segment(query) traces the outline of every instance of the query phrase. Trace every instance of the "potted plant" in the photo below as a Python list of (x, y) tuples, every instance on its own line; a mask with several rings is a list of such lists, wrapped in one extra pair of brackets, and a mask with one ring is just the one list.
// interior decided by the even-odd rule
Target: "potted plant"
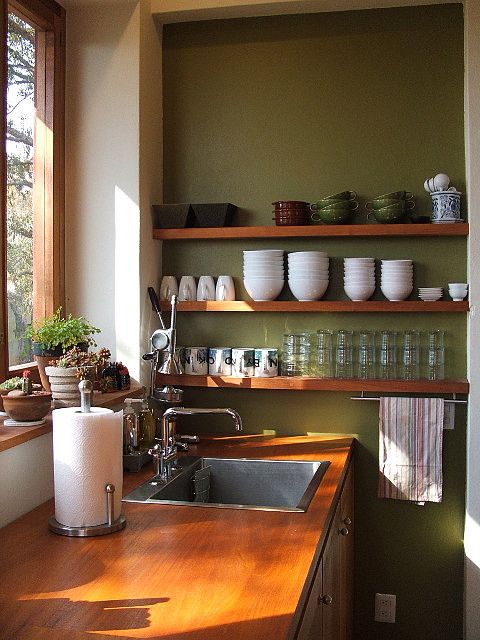
[(3, 396), (7, 395), (10, 391), (15, 390), (21, 388), (22, 378), (17, 376), (16, 377), (10, 378), (1, 383), (0, 384), (0, 412), (4, 412), (4, 409), (2, 397)]
[(76, 346), (85, 351), (92, 345), (97, 346), (92, 336), (101, 330), (91, 325), (83, 316), (75, 317), (70, 314), (66, 317), (61, 317), (61, 307), (53, 314), (43, 319), (32, 323), (26, 332), (26, 337), (31, 340), (33, 353), (38, 366), (41, 381), (45, 390), (50, 391), (48, 379), (45, 373), (45, 366), (51, 360), (59, 357), (72, 347)]
[[(9, 391), (3, 398), (4, 409), (11, 419), (21, 422), (33, 422), (42, 421), (49, 411), (51, 407), (51, 394), (40, 388), (40, 390), (35, 390), (30, 377), (30, 370), (24, 370), (21, 381), (21, 388)], [(40, 387), (40, 385), (35, 385), (35, 387)]]
[(45, 366), (45, 372), (48, 377), (49, 385), (51, 389), (54, 405), (55, 408), (61, 407), (78, 406), (80, 399), (79, 389), (78, 388), (79, 380), (86, 379), (90, 379), (93, 383), (98, 377), (98, 369), (103, 369), (106, 365), (111, 355), (110, 351), (104, 347), (97, 352), (87, 352), (83, 351), (78, 347), (73, 347), (58, 359), (51, 361), (50, 366)]

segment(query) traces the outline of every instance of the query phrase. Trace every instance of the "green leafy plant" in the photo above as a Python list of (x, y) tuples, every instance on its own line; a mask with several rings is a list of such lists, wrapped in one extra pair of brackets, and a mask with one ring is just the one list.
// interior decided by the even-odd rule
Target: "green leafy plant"
[(21, 388), (22, 378), (17, 376), (17, 377), (10, 378), (1, 383), (0, 384), (0, 389), (5, 390), (13, 390)]
[(75, 317), (70, 314), (65, 318), (61, 318), (61, 306), (54, 314), (30, 325), (27, 329), (26, 333), (26, 337), (40, 344), (41, 348), (47, 350), (51, 350), (57, 347), (61, 347), (66, 350), (73, 346), (83, 343), (96, 347), (96, 343), (92, 335), (101, 331), (92, 325), (83, 317)]
[(73, 347), (57, 360), (52, 363), (54, 366), (64, 368), (76, 367), (78, 368), (90, 366), (101, 366), (105, 367), (111, 355), (110, 351), (104, 347), (97, 352), (83, 352), (77, 347)]

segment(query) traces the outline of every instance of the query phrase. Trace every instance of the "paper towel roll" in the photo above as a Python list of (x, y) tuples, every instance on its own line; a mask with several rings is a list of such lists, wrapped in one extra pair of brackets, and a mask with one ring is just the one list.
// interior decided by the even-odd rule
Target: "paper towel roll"
[(55, 518), (61, 524), (72, 527), (94, 526), (106, 523), (108, 519), (105, 486), (109, 483), (115, 484), (114, 503), (114, 519), (120, 517), (123, 476), (122, 453), (122, 412), (115, 413), (107, 408), (92, 407), (91, 413), (82, 413), (78, 407), (67, 408), (57, 409), (52, 412), (53, 426), (54, 482), (55, 506)]

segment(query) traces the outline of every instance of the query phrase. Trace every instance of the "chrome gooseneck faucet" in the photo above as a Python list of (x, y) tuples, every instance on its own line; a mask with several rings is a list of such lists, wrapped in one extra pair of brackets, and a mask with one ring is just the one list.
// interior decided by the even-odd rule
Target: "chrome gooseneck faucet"
[(154, 465), (154, 471), (155, 475), (161, 475), (162, 479), (169, 480), (177, 455), (179, 444), (176, 439), (175, 417), (183, 415), (206, 415), (221, 414), (230, 416), (233, 420), (237, 431), (242, 431), (242, 420), (238, 412), (230, 408), (206, 408), (184, 407), (171, 407), (164, 412), (161, 422), (161, 444), (157, 444), (151, 449)]

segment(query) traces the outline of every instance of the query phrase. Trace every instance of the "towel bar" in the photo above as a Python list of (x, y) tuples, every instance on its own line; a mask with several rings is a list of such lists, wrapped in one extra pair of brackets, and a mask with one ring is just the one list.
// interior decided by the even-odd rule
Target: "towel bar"
[[(350, 397), (351, 400), (358, 401), (380, 401), (380, 397), (370, 396), (364, 396), (365, 392), (362, 391), (360, 396), (354, 396)], [(455, 404), (468, 404), (468, 400), (458, 399), (456, 398), (456, 394), (452, 394), (454, 398), (450, 399), (444, 399), (444, 403)]]

